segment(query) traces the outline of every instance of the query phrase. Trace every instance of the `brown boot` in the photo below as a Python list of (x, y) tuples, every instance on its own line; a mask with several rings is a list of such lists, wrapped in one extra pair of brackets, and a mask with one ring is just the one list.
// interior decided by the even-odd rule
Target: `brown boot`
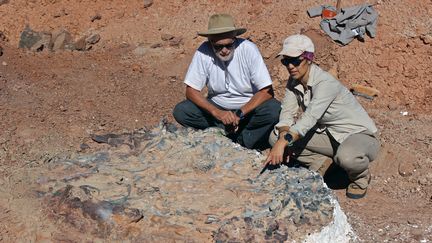
[[(360, 187), (359, 185), (354, 182), (351, 182), (348, 186), (346, 192), (346, 196), (349, 198), (354, 199), (358, 199), (363, 198), (366, 194), (367, 190), (367, 186), (364, 188)], [(368, 186), (370, 183), (371, 179), (371, 175), (369, 174), (367, 175), (368, 179)]]
[(332, 159), (326, 159), (321, 166), (317, 171), (318, 175), (319, 173), (323, 178), (324, 176), (331, 165), (332, 165), (333, 161)]

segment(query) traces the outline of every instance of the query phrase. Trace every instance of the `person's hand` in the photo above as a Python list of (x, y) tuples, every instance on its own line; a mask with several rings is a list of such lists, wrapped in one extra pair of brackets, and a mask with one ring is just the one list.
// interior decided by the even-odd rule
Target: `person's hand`
[(267, 158), (264, 163), (264, 166), (268, 164), (275, 165), (277, 165), (283, 162), (284, 162), (284, 152), (288, 142), (283, 139), (279, 139), (275, 144), (271, 150)]
[(239, 119), (240, 120), (233, 112), (229, 111), (220, 110), (216, 110), (213, 115), (214, 117), (220, 121), (225, 125), (231, 125), (235, 127), (237, 127), (239, 123)]

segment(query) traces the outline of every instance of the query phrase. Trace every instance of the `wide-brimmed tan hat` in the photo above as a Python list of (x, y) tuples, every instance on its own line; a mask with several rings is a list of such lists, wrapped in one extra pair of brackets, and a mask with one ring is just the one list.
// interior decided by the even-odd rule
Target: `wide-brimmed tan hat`
[(224, 33), (232, 32), (237, 36), (242, 34), (246, 32), (248, 30), (244, 28), (236, 28), (234, 24), (233, 17), (227, 14), (214, 14), (209, 18), (208, 29), (209, 30), (205, 31), (198, 32), (198, 35), (202, 36), (207, 37), (211, 35), (223, 34)]

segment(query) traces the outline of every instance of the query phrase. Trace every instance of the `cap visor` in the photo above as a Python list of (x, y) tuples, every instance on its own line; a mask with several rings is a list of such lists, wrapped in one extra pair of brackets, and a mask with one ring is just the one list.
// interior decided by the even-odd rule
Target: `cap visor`
[(299, 50), (283, 50), (275, 57), (283, 56), (296, 57), (300, 56), (303, 52), (302, 52)]

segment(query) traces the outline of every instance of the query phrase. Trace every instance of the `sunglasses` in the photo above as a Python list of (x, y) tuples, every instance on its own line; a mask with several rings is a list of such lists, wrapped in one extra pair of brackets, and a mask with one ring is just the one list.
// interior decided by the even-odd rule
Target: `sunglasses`
[(291, 64), (296, 67), (300, 65), (304, 59), (300, 57), (286, 57), (282, 59), (281, 58), (281, 63), (285, 66), (289, 66), (287, 65)]
[(224, 48), (226, 48), (230, 50), (233, 49), (234, 45), (235, 47), (235, 41), (232, 42), (232, 43), (224, 45), (216, 44), (212, 43), (213, 48), (217, 51), (221, 51)]

